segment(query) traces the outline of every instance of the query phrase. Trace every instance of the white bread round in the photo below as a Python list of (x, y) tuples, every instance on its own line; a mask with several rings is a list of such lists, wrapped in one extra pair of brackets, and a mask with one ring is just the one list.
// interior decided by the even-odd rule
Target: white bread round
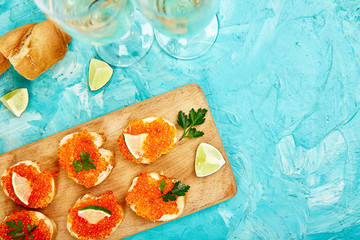
[[(181, 215), (184, 209), (185, 205), (185, 196), (179, 196), (176, 201), (179, 212), (176, 214), (166, 214), (164, 215), (159, 219), (155, 221), (169, 221), (174, 219)], [(162, 172), (158, 173), (152, 172), (153, 173), (149, 173), (150, 177), (151, 177), (156, 180), (159, 180), (160, 178), (160, 174), (164, 174)], [(132, 184), (129, 189), (128, 192), (129, 192), (133, 189), (137, 182), (138, 178), (139, 177), (135, 177), (132, 182)], [(132, 204), (131, 206), (130, 204), (130, 208), (136, 213), (136, 208), (135, 210), (136, 204)], [(173, 179), (172, 180), (173, 182), (177, 182), (179, 180)]]
[[(114, 157), (114, 152), (106, 149), (100, 148), (104, 143), (106, 138), (103, 134), (99, 134), (95, 132), (89, 132), (89, 134), (93, 136), (95, 139), (94, 138), (94, 143), (97, 147), (102, 157), (104, 157), (105, 161), (109, 163), (107, 168), (105, 171), (101, 172), (99, 176), (98, 177), (98, 181), (96, 182), (94, 186), (95, 186), (99, 184), (105, 180), (111, 172), (115, 164)], [(61, 139), (60, 143), (60, 147), (64, 144), (76, 134), (77, 133), (73, 133), (68, 135)], [(78, 179), (74, 179), (74, 181), (78, 183)]]
[[(142, 122), (146, 123), (155, 121), (158, 117), (149, 117), (141, 120), (144, 121)], [(141, 160), (140, 163), (145, 164), (149, 164), (152, 162), (148, 159), (143, 157), (140, 157)], [(173, 126), (176, 130), (176, 126), (168, 120), (164, 118), (160, 117), (162, 119), (171, 126)], [(173, 140), (174, 141), (174, 145), (177, 141), (176, 133)]]
[[(39, 174), (41, 171), (39, 165), (37, 163), (27, 160), (28, 161), (24, 161), (17, 163), (10, 167), (11, 168), (23, 163), (24, 164), (28, 166), (32, 166), (35, 167)], [(49, 203), (53, 200), (55, 196), (56, 188), (54, 179), (53, 177), (51, 182), (52, 190), (49, 195), (50, 198)], [(9, 192), (4, 187), (2, 181), (0, 181), (1, 182), (1, 186), (3, 189), (7, 197), (10, 197)], [(9, 175), (9, 173), (6, 168), (6, 171), (5, 169), (1, 177), (8, 175)], [(14, 200), (13, 198), (12, 200)]]
[[(91, 199), (97, 199), (101, 197), (95, 197), (94, 195), (90, 194), (85, 194), (84, 196), (79, 198), (75, 203), (74, 206), (82, 201), (83, 201), (90, 198)], [(81, 238), (76, 234), (76, 233), (71, 230), (72, 224), (70, 222), (69, 217), (68, 215), (67, 222), (67, 228), (71, 235), (76, 238), (79, 239)], [(124, 211), (121, 205), (120, 204), (122, 215), (122, 217), (121, 217), (119, 222), (117, 223), (115, 227), (112, 228), (111, 233), (112, 233), (118, 228), (122, 221), (124, 216)]]
[[(40, 220), (44, 219), (45, 224), (46, 224), (49, 229), (51, 235), (50, 238), (52, 240), (54, 240), (56, 236), (57, 231), (57, 227), (55, 222), (54, 221), (43, 214), (37, 211), (28, 211), (30, 212), (34, 212), (36, 217)], [(7, 217), (5, 217), (4, 221), (6, 221)]]

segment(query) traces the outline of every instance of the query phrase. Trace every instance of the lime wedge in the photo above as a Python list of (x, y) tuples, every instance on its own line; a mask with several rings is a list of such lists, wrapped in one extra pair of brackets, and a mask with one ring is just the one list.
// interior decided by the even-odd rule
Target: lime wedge
[(82, 217), (83, 218), (91, 224), (96, 224), (100, 221), (106, 217), (110, 217), (111, 215), (111, 211), (104, 207), (95, 205), (89, 205), (83, 208), (78, 211), (78, 216)]
[(89, 86), (92, 91), (95, 91), (103, 87), (110, 79), (113, 73), (113, 70), (107, 63), (97, 59), (91, 59), (89, 69)]
[(127, 147), (131, 154), (136, 158), (138, 158), (142, 156), (144, 152), (143, 148), (142, 147), (146, 138), (149, 135), (145, 133), (143, 134), (135, 135), (127, 134), (123, 134), (124, 140)]
[(198, 147), (196, 152), (195, 165), (195, 171), (197, 176), (200, 177), (204, 177), (212, 174), (216, 172), (226, 163), (222, 155), (216, 148), (209, 144), (205, 143), (201, 143)]
[(18, 199), (26, 205), (30, 204), (28, 202), (28, 201), (31, 195), (32, 190), (31, 186), (29, 182), (26, 178), (22, 177), (18, 174), (16, 172), (12, 172), (12, 184), (15, 195), (19, 198)]
[(29, 98), (28, 90), (25, 88), (20, 88), (8, 93), (2, 97), (1, 96), (0, 100), (12, 113), (18, 117), (20, 117), (27, 107), (28, 106)]

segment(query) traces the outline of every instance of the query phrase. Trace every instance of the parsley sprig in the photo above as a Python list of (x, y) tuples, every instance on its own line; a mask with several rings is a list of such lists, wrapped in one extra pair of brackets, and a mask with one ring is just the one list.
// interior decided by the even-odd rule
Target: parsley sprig
[(180, 110), (178, 114), (178, 118), (177, 122), (179, 126), (183, 129), (184, 129), (184, 132), (182, 136), (179, 140), (179, 141), (183, 139), (185, 137), (193, 138), (197, 138), (202, 136), (205, 134), (201, 131), (197, 131), (194, 127), (194, 126), (203, 124), (205, 121), (205, 116), (208, 110), (204, 108), (200, 108), (196, 111), (192, 108), (189, 113), (189, 117), (184, 112)]
[(96, 169), (95, 165), (94, 164), (94, 160), (90, 158), (90, 154), (86, 152), (80, 152), (80, 155), (79, 153), (81, 160), (82, 161), (78, 160), (74, 160), (73, 163), (74, 168), (76, 173), (77, 173), (84, 170), (87, 171), (88, 171), (91, 169)]
[(35, 231), (35, 229), (39, 226), (28, 224), (26, 227), (26, 231), (23, 230), (24, 225), (21, 219), (19, 219), (16, 224), (15, 220), (7, 221), (6, 224), (8, 227), (8, 229), (15, 229), (8, 232), (7, 235), (11, 236), (11, 239), (24, 240), (25, 240), (26, 236), (27, 236), (30, 238), (34, 238), (34, 235), (30, 234)]
[(162, 194), (161, 195), (161, 196), (165, 202), (172, 201), (176, 201), (176, 196), (185, 196), (186, 192), (189, 190), (190, 186), (183, 184), (181, 184), (181, 181), (177, 181), (174, 185), (173, 189), (165, 194), (163, 194), (163, 193), (166, 183), (164, 179), (162, 179), (159, 185), (159, 188)]

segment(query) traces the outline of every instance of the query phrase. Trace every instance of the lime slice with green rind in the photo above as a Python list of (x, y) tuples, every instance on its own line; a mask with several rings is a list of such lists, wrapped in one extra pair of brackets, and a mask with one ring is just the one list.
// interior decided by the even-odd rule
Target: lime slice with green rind
[(20, 117), (22, 113), (26, 110), (27, 106), (28, 106), (29, 98), (28, 90), (25, 88), (20, 88), (8, 93), (2, 97), (1, 96), (0, 100), (15, 116)]
[(111, 215), (111, 211), (108, 209), (104, 207), (95, 205), (89, 205), (79, 210), (78, 211), (78, 215), (86, 220), (91, 224), (96, 224), (100, 221), (106, 217), (110, 217)]
[(195, 163), (195, 171), (197, 176), (199, 177), (203, 177), (208, 176), (218, 171), (226, 162), (223, 157), (221, 153), (216, 148), (209, 144), (205, 143), (201, 143), (198, 147), (196, 152)]
[(30, 204), (28, 202), (31, 195), (32, 189), (29, 181), (25, 178), (21, 176), (15, 172), (12, 172), (12, 184), (13, 190), (18, 199), (26, 205)]
[(124, 141), (130, 153), (137, 159), (142, 156), (144, 152), (143, 148), (144, 142), (146, 138), (148, 135), (147, 133), (136, 135), (134, 135), (123, 133)]
[(92, 91), (94, 91), (98, 90), (104, 86), (111, 78), (113, 73), (113, 70), (107, 63), (97, 59), (91, 59), (89, 67), (89, 86)]

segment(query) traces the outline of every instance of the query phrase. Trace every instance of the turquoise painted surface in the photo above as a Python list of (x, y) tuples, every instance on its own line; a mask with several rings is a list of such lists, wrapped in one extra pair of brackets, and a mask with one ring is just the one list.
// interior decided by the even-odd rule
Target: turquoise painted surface
[[(213, 47), (205, 56), (193, 61), (178, 61), (165, 55), (155, 43), (147, 57), (137, 65), (126, 69), (116, 68), (113, 78), (101, 91), (90, 92), (87, 85), (88, 62), (95, 54), (91, 47), (73, 40), (64, 59), (33, 82), (24, 79), (12, 69), (0, 76), (0, 96), (18, 87), (28, 87), (30, 94), (30, 105), (20, 119), (12, 115), (4, 106), (0, 105), (0, 153), (6, 152), (94, 118), (189, 83), (199, 83), (204, 90), (226, 149), (238, 183), (238, 194), (231, 200), (128, 238), (133, 240), (144, 239), (340, 239), (360, 239), (360, 200), (359, 196), (360, 176), (360, 56), (360, 2), (356, 0), (257, 0), (222, 0), (218, 15), (221, 27), (217, 41)], [(0, 36), (20, 25), (45, 19), (30, 0), (0, 0)]]

